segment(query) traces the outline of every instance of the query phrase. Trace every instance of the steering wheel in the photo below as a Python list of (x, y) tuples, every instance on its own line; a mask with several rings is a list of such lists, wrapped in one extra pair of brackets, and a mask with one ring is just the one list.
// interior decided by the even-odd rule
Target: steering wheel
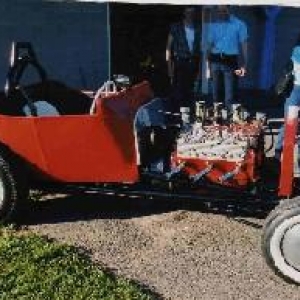
[(23, 100), (27, 103), (30, 110), (31, 115), (36, 116), (37, 114), (36, 110), (34, 104), (33, 106), (34, 101), (28, 93), (22, 86), (20, 82), (23, 75), (28, 67), (31, 66), (35, 69), (40, 81), (44, 82), (47, 78), (46, 72), (38, 62), (34, 56), (27, 55), (17, 58), (13, 64), (9, 69), (7, 76), (5, 88), (4, 90), (7, 98), (12, 101), (16, 101), (16, 94), (21, 96)]

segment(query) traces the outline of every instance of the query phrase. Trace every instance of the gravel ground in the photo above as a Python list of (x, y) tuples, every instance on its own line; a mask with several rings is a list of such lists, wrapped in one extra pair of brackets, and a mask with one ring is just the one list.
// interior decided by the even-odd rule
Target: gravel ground
[(117, 199), (105, 196), (59, 196), (37, 203), (33, 212), (25, 218), (29, 230), (63, 242), (85, 248), (95, 261), (121, 275), (139, 282), (157, 294), (158, 299), (186, 300), (193, 299), (209, 300), (239, 299), (271, 299), (275, 300), (290, 299), (300, 299), (300, 287), (288, 284), (274, 274), (267, 266), (261, 254), (260, 245), (261, 228), (264, 219), (254, 218), (255, 212), (241, 212), (229, 213), (222, 209), (206, 209), (198, 204), (187, 201), (179, 203), (165, 201), (121, 198)]

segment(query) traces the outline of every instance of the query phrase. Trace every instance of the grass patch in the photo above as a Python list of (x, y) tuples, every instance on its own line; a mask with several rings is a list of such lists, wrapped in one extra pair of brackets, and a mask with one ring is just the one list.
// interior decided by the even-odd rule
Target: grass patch
[(59, 300), (74, 299), (78, 300), (83, 299), (94, 300), (105, 299), (113, 300), (130, 299), (155, 299), (152, 295), (143, 291), (135, 284), (125, 279), (118, 278), (100, 269), (91, 262), (87, 256), (81, 253), (73, 247), (59, 244), (49, 241), (42, 237), (30, 234), (24, 235), (9, 229), (0, 229), (0, 300), (18, 299), (43, 300), (52, 299)]

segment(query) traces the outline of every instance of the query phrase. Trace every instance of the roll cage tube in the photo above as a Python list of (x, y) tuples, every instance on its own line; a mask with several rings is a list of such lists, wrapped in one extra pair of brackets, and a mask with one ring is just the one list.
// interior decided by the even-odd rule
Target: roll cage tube
[(289, 106), (287, 114), (285, 117), (284, 130), (285, 130), (283, 147), (281, 163), (281, 167), (278, 196), (283, 197), (289, 197), (293, 194), (294, 171), (294, 163), (298, 163), (298, 157), (294, 157), (295, 153), (294, 152), (295, 145), (297, 144), (297, 138), (299, 107), (297, 106)]
[(46, 80), (47, 76), (46, 72), (37, 59), (34, 51), (31, 44), (28, 42), (17, 42), (12, 44), (11, 53), (11, 57), (10, 66), (7, 74), (5, 87), (4, 90), (7, 98), (10, 99), (15, 93), (15, 91), (19, 91), (28, 104), (32, 115), (36, 115), (36, 110), (33, 104), (33, 101), (28, 94), (20, 84), (21, 79), (25, 71), (30, 65), (33, 66), (42, 82)]

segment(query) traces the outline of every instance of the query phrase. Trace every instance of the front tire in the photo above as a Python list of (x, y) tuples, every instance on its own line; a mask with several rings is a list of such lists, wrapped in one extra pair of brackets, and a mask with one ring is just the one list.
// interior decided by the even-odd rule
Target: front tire
[(9, 160), (0, 154), (0, 223), (6, 223), (15, 220), (17, 216), (18, 209), (20, 205), (24, 199), (22, 199), (27, 193), (27, 187), (23, 183), (25, 178), (22, 178), (23, 173), (22, 175), (18, 170), (16, 165), (11, 159), (10, 163)]
[(276, 273), (288, 281), (293, 282), (299, 285), (300, 283), (300, 207), (300, 199), (296, 198), (285, 205), (279, 205), (270, 215), (271, 218), (267, 218), (262, 237), (262, 250), (268, 264)]

